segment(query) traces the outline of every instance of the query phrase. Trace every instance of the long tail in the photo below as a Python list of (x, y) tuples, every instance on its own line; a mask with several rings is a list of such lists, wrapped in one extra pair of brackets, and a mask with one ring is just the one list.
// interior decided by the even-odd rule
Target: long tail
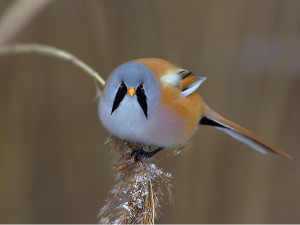
[(205, 115), (202, 118), (199, 123), (201, 125), (208, 125), (213, 126), (225, 132), (236, 139), (242, 142), (256, 150), (264, 154), (266, 154), (270, 152), (287, 158), (291, 159), (291, 156), (276, 147), (269, 144), (265, 141), (253, 133), (242, 127), (224, 118), (214, 111), (208, 107), (207, 107)]

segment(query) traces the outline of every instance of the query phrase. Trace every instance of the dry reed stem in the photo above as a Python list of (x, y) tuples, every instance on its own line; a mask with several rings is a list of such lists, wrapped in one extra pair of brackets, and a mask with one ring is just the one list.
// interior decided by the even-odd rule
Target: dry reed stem
[(151, 179), (150, 178), (149, 183), (150, 193), (149, 193), (151, 197), (152, 214), (152, 219), (151, 224), (154, 224), (155, 216), (155, 205), (153, 196), (153, 192)]
[(163, 196), (165, 191), (166, 191), (169, 202), (173, 202), (172, 187), (170, 181), (172, 175), (163, 171), (148, 159), (143, 159), (140, 161), (136, 161), (132, 156), (132, 149), (137, 149), (142, 148), (147, 151), (151, 151), (151, 147), (143, 145), (136, 144), (122, 140), (112, 136), (108, 141), (111, 145), (113, 155), (114, 153), (113, 171), (116, 183), (110, 192), (112, 196), (107, 201), (106, 205), (101, 210), (99, 214), (100, 219), (100, 223), (107, 224), (153, 224), (158, 215), (160, 206), (160, 202), (164, 200)]
[(53, 0), (17, 0), (13, 1), (2, 14), (0, 20), (0, 45), (8, 42), (15, 37), (19, 33), (26, 28), (27, 25), (37, 17), (39, 13), (46, 8), (49, 4), (53, 2)]
[(37, 44), (31, 43), (28, 43), (24, 44), (18, 44), (4, 45), (0, 45), (0, 56), (4, 56), (18, 54), (23, 54), (34, 53), (36, 54), (49, 56), (65, 60), (66, 61), (70, 62), (74, 65), (78, 67), (89, 75), (95, 79), (103, 86), (105, 85), (105, 82), (103, 78), (93, 69), (81, 60), (72, 54), (68, 52), (58, 48), (47, 45)]

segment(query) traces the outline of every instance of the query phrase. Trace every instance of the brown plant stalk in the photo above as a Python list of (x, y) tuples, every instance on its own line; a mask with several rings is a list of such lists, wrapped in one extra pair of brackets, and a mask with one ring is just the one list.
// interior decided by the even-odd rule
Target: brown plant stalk
[(172, 187), (170, 180), (173, 176), (169, 173), (165, 172), (148, 159), (142, 159), (141, 161), (137, 161), (132, 155), (132, 150), (141, 148), (147, 151), (151, 151), (151, 147), (146, 145), (136, 144), (122, 140), (113, 136), (107, 140), (111, 145), (112, 152), (114, 156), (113, 171), (116, 183), (110, 192), (111, 196), (107, 201), (105, 206), (101, 210), (99, 214), (100, 219), (100, 223), (111, 224), (153, 224), (159, 213), (160, 206), (160, 202), (164, 200), (163, 196), (165, 191), (169, 202), (173, 201)]

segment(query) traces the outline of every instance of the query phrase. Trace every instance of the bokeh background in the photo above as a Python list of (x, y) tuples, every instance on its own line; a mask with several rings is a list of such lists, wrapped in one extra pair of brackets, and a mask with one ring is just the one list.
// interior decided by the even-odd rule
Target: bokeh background
[[(138, 57), (161, 57), (208, 78), (198, 91), (210, 106), (222, 115), (253, 131), (275, 145), (280, 147), (294, 157), (290, 160), (260, 154), (212, 127), (201, 127), (190, 142), (190, 148), (177, 157), (162, 161), (158, 166), (173, 174), (175, 201), (173, 205), (163, 204), (161, 217), (155, 222), (162, 223), (300, 223), (300, 79), (300, 1), (288, 0), (187, 0), (183, 1), (167, 0), (101, 1), (65, 0), (52, 1), (35, 15), (27, 25), (3, 43), (32, 42), (52, 45), (73, 53), (91, 66), (105, 78), (115, 67), (124, 62)], [(98, 223), (97, 213), (104, 203), (113, 182), (109, 149), (104, 143), (109, 134), (98, 121), (96, 92), (93, 80), (73, 65), (58, 59), (34, 55), (0, 57), (0, 223)], [(2, 20), (14, 1), (0, 0), (0, 12)], [(37, 2), (27, 1), (28, 8), (33, 7)]]

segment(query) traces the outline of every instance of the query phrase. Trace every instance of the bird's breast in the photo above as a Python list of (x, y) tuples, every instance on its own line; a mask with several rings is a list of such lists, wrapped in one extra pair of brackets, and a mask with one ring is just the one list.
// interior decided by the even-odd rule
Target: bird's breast
[(187, 138), (185, 132), (185, 123), (184, 119), (165, 108), (159, 103), (156, 104), (149, 107), (148, 117), (147, 119), (142, 109), (134, 97), (126, 96), (119, 106), (111, 115), (111, 105), (104, 100), (106, 99), (100, 99), (99, 108), (99, 116), (102, 123), (108, 131), (119, 138), (148, 145), (163, 147), (174, 147), (184, 143)]

